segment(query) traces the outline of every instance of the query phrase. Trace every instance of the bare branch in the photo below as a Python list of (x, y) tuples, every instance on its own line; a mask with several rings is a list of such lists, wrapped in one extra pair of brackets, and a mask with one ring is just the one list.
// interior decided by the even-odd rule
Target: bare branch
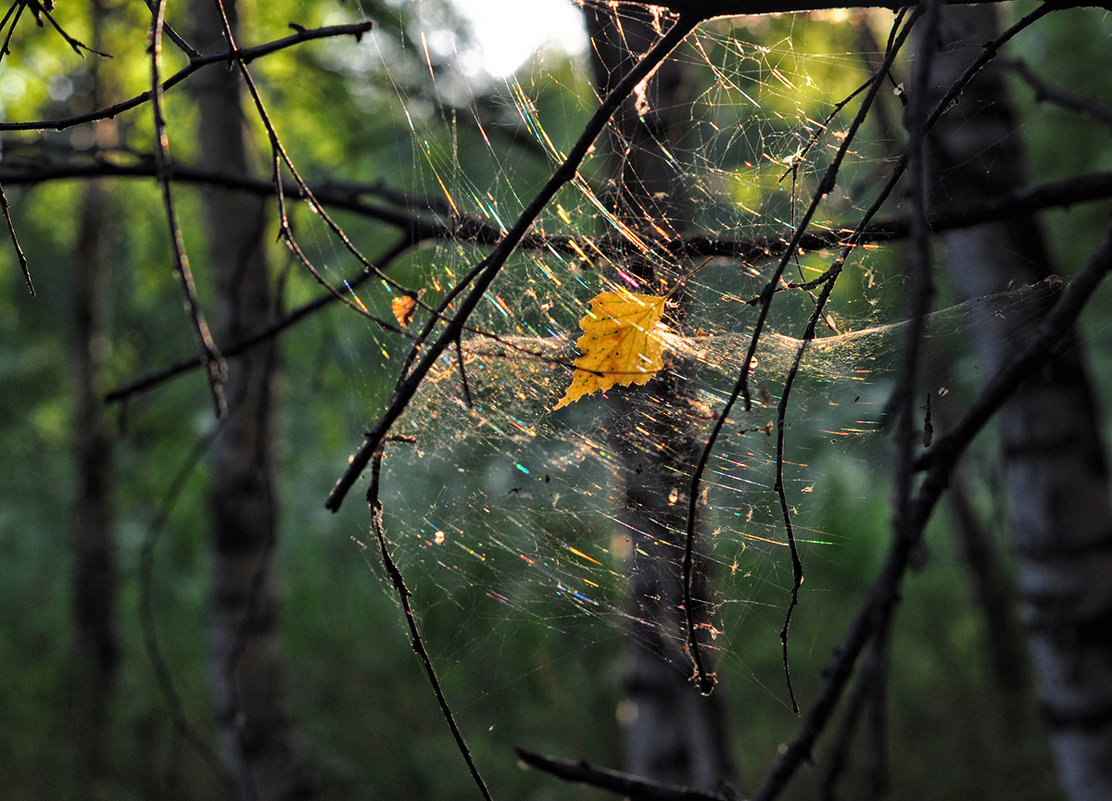
[(151, 94), (155, 131), (155, 158), (174, 258), (174, 270), (180, 281), (188, 310), (199, 344), (208, 375), (208, 381), (216, 418), (223, 418), (228, 411), (222, 388), (227, 366), (212, 337), (200, 306), (171, 192), (169, 140), (163, 115), (163, 99), (160, 79), (161, 41), (165, 0), (159, 0), (152, 18), (148, 47), (151, 63)]
[(675, 785), (666, 784), (619, 771), (594, 766), (584, 761), (573, 762), (535, 753), (519, 747), (514, 749), (519, 759), (527, 766), (550, 774), (565, 781), (587, 785), (643, 801), (736, 801), (736, 796), (721, 793), (711, 793)]
[(98, 51), (90, 47), (66, 32), (54, 18), (52, 9), (37, 0), (22, 0), (32, 8), (37, 18), (41, 17), (46, 19), (55, 30), (77, 55), (84, 56), (85, 51), (106, 58), (112, 58), (109, 54)]
[(153, 604), (153, 576), (155, 549), (175, 504), (181, 496), (187, 483), (223, 426), (224, 421), (217, 421), (207, 434), (199, 439), (169, 482), (163, 497), (143, 536), (139, 556), (139, 615), (145, 652), (154, 672), (156, 681), (166, 703), (175, 730), (191, 745), (229, 792), (234, 792), (234, 781), (210, 744), (206, 741), (196, 725), (188, 717), (157, 637)]
[(409, 600), (412, 594), (405, 584), (404, 580), (391, 555), (382, 527), (382, 507), (379, 491), (381, 468), (383, 454), (381, 446), (374, 451), (371, 467), (371, 482), (368, 492), (368, 502), (371, 509), (372, 528), (384, 569), (396, 593), (409, 629), (411, 646), (421, 662), (442, 714), (452, 734), (458, 750), (464, 759), (473, 781), (486, 801), (492, 801), (492, 797), (475, 763), (461, 731), (458, 726), (436, 674), (430, 656), (425, 647)]
[(925, 10), (925, 22), (915, 66), (905, 120), (908, 133), (907, 159), (908, 187), (912, 208), (911, 219), (911, 255), (909, 269), (909, 328), (905, 336), (897, 380), (889, 407), (895, 415), (895, 450), (894, 529), (898, 538), (911, 500), (915, 435), (914, 402), (921, 363), (926, 318), (935, 292), (933, 280), (932, 247), (927, 219), (927, 197), (926, 138), (928, 127), (929, 76), (937, 41), (941, 6), (939, 0), (920, 0)]
[(36, 292), (32, 280), (27, 259), (20, 245), (10, 213), (9, 204), (1, 182), (0, 184), (0, 207), (7, 227), (30, 295), (35, 296)]
[[(221, 349), (226, 358), (232, 358), (256, 346), (267, 342), (336, 300), (334, 293), (326, 293), (279, 318), (261, 330), (250, 334), (242, 339)], [(192, 357), (175, 363), (108, 392), (105, 396), (106, 404), (125, 400), (132, 396), (153, 388), (175, 377), (205, 365), (201, 357)], [(379, 258), (378, 263), (383, 268), (418, 243), (408, 238), (401, 241)], [(353, 290), (373, 276), (371, 272), (363, 271), (359, 274), (344, 283)], [(386, 321), (372, 318), (384, 328), (399, 333), (403, 332)]]
[(1023, 60), (1000, 59), (1001, 66), (1015, 73), (1034, 90), (1036, 101), (1044, 101), (1091, 118), (1112, 129), (1112, 108), (1094, 98), (1068, 91), (1052, 84), (1037, 74)]
[[(164, 22), (164, 34), (168, 38), (191, 60), (201, 57), (201, 54), (194, 48), (170, 25)], [(154, 14), (155, 8), (155, 0), (144, 0), (149, 10)]]
[[(360, 199), (363, 194), (371, 193), (403, 202), (404, 198), (376, 184), (324, 184), (312, 188), (318, 203), (391, 224), (403, 230), (404, 239), (374, 261), (381, 271), (401, 253), (425, 241), (454, 239), (489, 245), (497, 244), (501, 231), (477, 218), (457, 217), (447, 221), (402, 212)], [(1065, 207), (1112, 198), (1112, 171), (1077, 177), (1006, 193), (984, 203), (937, 207), (928, 214), (928, 227), (936, 233), (1057, 207)], [(152, 160), (130, 166), (100, 161), (91, 164), (41, 165), (41, 161), (19, 162), (10, 159), (0, 165), (0, 183), (26, 186), (58, 180), (94, 178), (148, 178), (158, 176)], [(708, 256), (736, 258), (751, 264), (779, 257), (788, 243), (776, 236), (739, 239), (687, 236), (666, 243), (667, 249), (679, 258)], [(175, 183), (228, 188), (258, 195), (273, 195), (273, 183), (262, 179), (174, 164), (171, 180)], [(221, 348), (225, 356), (231, 358), (280, 334), (336, 299), (330, 292), (283, 316), (262, 330)], [(203, 365), (202, 359), (195, 357), (181, 360), (110, 391), (105, 397), (106, 402), (119, 402)], [(900, 217), (858, 225), (855, 243), (899, 241), (909, 236), (910, 218)], [(838, 230), (806, 232), (798, 244), (803, 251), (843, 248), (852, 230)], [(573, 236), (533, 233), (522, 238), (519, 248), (574, 253)], [(362, 269), (344, 282), (351, 290), (359, 287), (375, 274)], [(777, 291), (817, 288), (828, 276), (818, 280), (800, 284), (786, 283)], [(593, 240), (600, 253), (607, 253), (618, 244), (604, 236)], [(297, 184), (285, 183), (282, 190), (290, 197), (303, 197)], [(401, 331), (386, 320), (373, 319), (383, 330)], [(752, 305), (761, 301), (759, 295), (746, 301)]]
[[(919, 16), (917, 8), (896, 35), (901, 19), (896, 20), (885, 59), (870, 86), (861, 106), (792, 237), (760, 296), (759, 312), (751, 334), (749, 348), (732, 392), (717, 418), (692, 474), (687, 517), (683, 572), (685, 605), (689, 616), (689, 646), (702, 692), (709, 692), (713, 687), (713, 679), (702, 674), (697, 643), (690, 620), (691, 578), (695, 533), (696, 505), (704, 472), (725, 424), (738, 400), (742, 398), (745, 409), (750, 407), (748, 378), (757, 346), (775, 294), (779, 289), (784, 271), (823, 199), (833, 189), (836, 177), (848, 149), (877, 96), (884, 78)], [(844, 259), (844, 255), (838, 261), (820, 295), (792, 367), (787, 376), (779, 405), (775, 490), (779, 500), (790, 549), (793, 572), (793, 585), (781, 635), (785, 676), (793, 710), (798, 711), (790, 676), (787, 655), (788, 631), (802, 581), (802, 566), (797, 550), (783, 478), (785, 417), (792, 386), (807, 343), (815, 336), (815, 327)]]
[[(202, 68), (209, 65), (239, 59), (247, 63), (253, 60), (282, 50), (305, 41), (340, 36), (353, 35), (358, 40), (374, 26), (370, 20), (357, 23), (323, 27), (315, 29), (297, 29), (294, 34), (278, 40), (253, 47), (196, 57), (187, 65), (159, 84), (160, 91), (165, 92), (177, 85)], [(98, 120), (111, 118), (153, 100), (154, 91), (147, 91), (134, 97), (108, 107), (84, 114), (63, 118), (25, 122), (0, 122), (0, 131), (18, 131), (51, 129), (60, 130)]]
[(8, 25), (0, 51), (0, 59), (10, 53), (10, 45), (18, 22), (24, 10), (30, 10), (40, 28), (44, 17), (73, 51), (83, 57), (85, 52), (109, 58), (108, 54), (95, 50), (69, 34), (53, 17), (53, 3), (44, 3), (39, 0), (14, 0), (0, 21), (0, 29)]
[[(357, 184), (327, 182), (310, 187), (318, 203), (390, 224), (421, 240), (438, 239), (470, 242), (481, 245), (497, 245), (502, 232), (483, 219), (433, 210), (439, 219), (368, 202), (363, 195), (379, 196), (411, 209), (431, 210), (421, 201), (410, 201), (377, 183)], [(928, 227), (934, 233), (970, 227), (984, 222), (1104, 200), (1112, 196), (1112, 171), (1087, 174), (1000, 194), (990, 200), (971, 203), (953, 203), (933, 208), (928, 215)], [(136, 164), (119, 164), (98, 159), (90, 164), (45, 164), (40, 160), (18, 160), (10, 156), (0, 163), (0, 182), (11, 187), (61, 180), (95, 178), (157, 178), (153, 157)], [(754, 263), (780, 258), (788, 242), (782, 236), (774, 235), (736, 239), (687, 234), (660, 244), (677, 258), (722, 257)], [(799, 250), (810, 251), (843, 248), (851, 238), (855, 245), (903, 240), (910, 236), (910, 217), (897, 217), (872, 221), (872, 214), (852, 228), (806, 231), (798, 242)], [(253, 177), (203, 169), (175, 163), (171, 182), (234, 189), (253, 194), (274, 195), (273, 182)], [(575, 255), (573, 236), (535, 232), (523, 237), (518, 247), (524, 250), (540, 249)], [(619, 237), (605, 234), (591, 240), (600, 253), (612, 254), (621, 242)], [(783, 288), (813, 289), (825, 282), (825, 275), (804, 283), (786, 282)], [(287, 197), (306, 199), (296, 184), (284, 181), (283, 190)], [(4, 150), (8, 154), (15, 148), (5, 141)], [(754, 297), (747, 302), (755, 305), (761, 298)]]

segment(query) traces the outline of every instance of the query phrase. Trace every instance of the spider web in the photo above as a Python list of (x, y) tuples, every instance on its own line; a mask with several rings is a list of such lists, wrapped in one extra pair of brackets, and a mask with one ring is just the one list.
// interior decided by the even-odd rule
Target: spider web
[[(651, 619), (629, 594), (638, 552), (679, 568), (683, 560), (682, 521), (696, 459), (736, 382), (751, 341), (757, 300), (802, 208), (809, 202), (855, 108), (831, 114), (873, 75), (892, 16), (881, 12), (847, 23), (844, 13), (705, 22), (673, 56), (689, 85), (681, 137), (643, 142), (614, 121), (607, 135), (630, 151), (642, 147), (678, 176), (684, 219), (664, 191), (639, 197), (640, 220), (618, 211), (608, 152), (601, 138), (572, 181), (555, 196), (468, 319), (464, 334), (429, 373), (387, 445), (382, 496), (385, 531), (403, 575), (427, 577), (445, 596), (479, 593), (502, 609), (502, 621), (529, 618), (557, 630), (581, 620), (636, 636), (665, 636), (683, 652), (684, 626)], [(371, 428), (409, 349), (436, 304), (490, 252), (482, 233), (510, 228), (546, 176), (558, 167), (596, 103), (585, 53), (570, 64), (548, 53), (510, 77), (494, 79), (475, 69), (474, 42), (454, 31), (444, 6), (428, 3), (414, 32), (417, 54), (380, 35), (377, 91), (403, 111), (397, 136), (405, 153), (402, 205), (415, 214), (457, 221), (459, 235), (427, 243), (386, 281), (352, 290), (355, 304), (389, 320), (392, 301), (414, 295), (421, 303), (401, 336), (373, 326), (346, 332), (367, 370), (358, 377)], [(708, 607), (707, 645), (730, 658), (732, 636), (755, 605), (786, 606), (792, 580), (783, 517), (775, 491), (777, 406), (815, 301), (813, 292), (796, 289), (777, 294), (751, 369), (752, 407), (731, 414), (711, 454), (697, 501), (701, 600)], [(825, 328), (806, 351), (787, 415), (785, 485), (804, 558), (815, 549), (836, 548), (839, 537), (808, 511), (807, 500), (845, 460), (862, 462), (883, 449), (879, 436), (902, 329), (898, 251), (869, 245), (856, 250), (824, 315)], [(659, 295), (678, 289), (664, 317), (665, 373), (644, 387), (618, 388), (552, 411), (571, 380), (580, 322), (595, 294), (620, 288)], [(891, 90), (859, 139), (812, 228), (820, 234), (851, 230), (872, 201), (869, 182), (885, 175), (897, 151), (884, 115), (898, 116), (898, 91)], [(633, 507), (628, 488), (665, 453), (671, 455), (658, 508)], [(952, 339), (974, 311), (967, 304), (935, 313), (930, 321), (935, 342)], [(802, 283), (823, 273), (835, 256), (817, 248), (794, 257), (789, 277)], [(1003, 314), (1029, 289), (984, 301)], [(667, 248), (682, 236), (698, 253)], [(863, 31), (872, 31), (876, 49), (862, 48)], [(638, 111), (652, 113), (647, 96)]]

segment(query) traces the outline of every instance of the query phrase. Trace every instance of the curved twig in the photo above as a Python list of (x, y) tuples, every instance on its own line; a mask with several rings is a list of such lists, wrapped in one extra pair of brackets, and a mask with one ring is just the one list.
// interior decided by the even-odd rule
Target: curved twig
[(379, 490), (383, 453), (380, 445), (373, 454), (371, 462), (371, 481), (367, 496), (371, 511), (372, 529), (384, 569), (396, 593), (409, 629), (411, 646), (421, 662), (442, 714), (452, 734), (457, 747), (469, 770), (473, 781), (486, 801), (494, 801), (475, 763), (469, 748), (452, 712), (437, 676), (429, 654), (425, 647), (409, 600), (412, 594), (406, 585), (400, 571), (393, 560), (382, 527), (382, 515), (383, 511)]
[(181, 699), (157, 638), (153, 606), (153, 576), (155, 547), (186, 484), (223, 425), (221, 421), (214, 424), (211, 430), (197, 442), (170, 481), (155, 514), (144, 533), (139, 554), (139, 616), (144, 649), (154, 671), (156, 681), (167, 705), (174, 728), (194, 748), (229, 791), (234, 791), (235, 783), (211, 745), (205, 741), (195, 725), (186, 717)]
[(593, 765), (585, 761), (570, 761), (535, 753), (518, 747), (513, 750), (522, 763), (533, 769), (547, 773), (564, 781), (583, 784), (643, 801), (735, 801), (734, 797), (723, 793), (714, 793), (658, 782), (639, 776)]
[(155, 133), (155, 159), (170, 236), (174, 262), (174, 270), (179, 279), (206, 369), (210, 393), (216, 418), (223, 418), (228, 412), (223, 390), (223, 381), (226, 374), (226, 363), (212, 337), (200, 305), (172, 195), (170, 177), (171, 163), (168, 138), (163, 112), (163, 98), (160, 77), (162, 31), (164, 20), (165, 0), (159, 0), (153, 13), (147, 50), (150, 57), (151, 96)]
[[(305, 41), (332, 37), (352, 35), (358, 40), (374, 26), (370, 20), (361, 22), (310, 29), (297, 28), (295, 33), (287, 37), (257, 46), (192, 58), (189, 64), (159, 84), (159, 90), (165, 92), (177, 85), (205, 66), (233, 60), (242, 60), (246, 62), (274, 53)], [(25, 122), (0, 122), (0, 131), (61, 130), (94, 121), (113, 118), (119, 114), (142, 105), (154, 99), (154, 90), (149, 90), (129, 99), (95, 111), (69, 117)]]
[(30, 295), (35, 297), (36, 291), (32, 279), (27, 258), (19, 242), (11, 216), (8, 202), (2, 183), (0, 183), (0, 206), (16, 255)]

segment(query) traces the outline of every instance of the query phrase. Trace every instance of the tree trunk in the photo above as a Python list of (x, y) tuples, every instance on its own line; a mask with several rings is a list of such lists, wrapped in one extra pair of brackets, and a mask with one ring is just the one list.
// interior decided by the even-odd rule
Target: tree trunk
[[(229, 415), (214, 443), (211, 500), (212, 547), (211, 676), (214, 708), (224, 754), (243, 798), (260, 800), (306, 798), (314, 794), (306, 761), (299, 749), (285, 705), (276, 630), (277, 599), (274, 562), (277, 521), (273, 459), (273, 386), (277, 356), (273, 340), (268, 346), (251, 349), (230, 362), (226, 386)], [(214, 326), (217, 342), (234, 342), (268, 322), (273, 313), (268, 270), (264, 251), (265, 205), (261, 198), (210, 189), (204, 197), (211, 268), (218, 294)], [(234, 174), (248, 173), (249, 161), (239, 74), (219, 65), (205, 70), (196, 80), (202, 160), (207, 169)], [(211, 0), (194, 1), (196, 46), (205, 53), (226, 49), (217, 4)], [(224, 7), (235, 27), (235, 5), (225, 0)]]
[[(118, 232), (109, 189), (101, 182), (89, 181), (83, 189), (80, 203), (77, 240), (72, 277), (73, 329), (72, 360), (75, 383), (74, 440), (77, 485), (73, 512), (74, 564), (74, 620), (76, 632), (76, 683), (73, 709), (78, 718), (76, 729), (83, 784), (104, 774), (105, 740), (109, 700), (121, 656), (116, 607), (118, 576), (113, 536), (112, 485), (113, 468), (111, 423), (103, 406), (103, 372), (111, 341), (108, 324), (109, 288), (113, 243)], [(104, 4), (94, 1), (92, 48), (102, 48)], [(94, 126), (99, 145), (110, 147), (114, 124), (104, 121)], [(87, 104), (93, 108), (105, 106), (106, 92), (100, 80), (93, 78), (94, 91)], [(98, 70), (94, 59), (89, 69)]]
[[(682, 417), (646, 420), (644, 407), (621, 392), (614, 392), (611, 445), (621, 453), (625, 507), (620, 516), (630, 538), (630, 613), (644, 623), (627, 640), (626, 696), (619, 715), (625, 728), (625, 768), (633, 774), (661, 781), (716, 791), (733, 778), (719, 694), (703, 697), (692, 682), (692, 664), (686, 653), (682, 561), (688, 490), (687, 476), (699, 457), (702, 443), (682, 426)], [(691, 214), (678, 164), (661, 153), (662, 144), (672, 149), (690, 116), (683, 65), (669, 59), (650, 80), (645, 98), (630, 97), (616, 114), (606, 145), (611, 177), (605, 199), (618, 218), (646, 241), (680, 234)], [(597, 6), (585, 8), (599, 93), (605, 94), (658, 37), (650, 12), (625, 6), (619, 24), (613, 9)], [(644, 282), (646, 293), (660, 290), (659, 280), (677, 280), (679, 275), (660, 276), (632, 244), (621, 267)], [(641, 392), (652, 391), (681, 404), (684, 382), (663, 374)], [(695, 596), (705, 598), (705, 565), (697, 558)]]
[[(1065, 790), (1074, 801), (1112, 799), (1112, 581), (1112, 504), (1094, 397), (1080, 340), (1074, 335), (1021, 388), (1002, 410), (999, 419), (1002, 471), (1009, 503), (1008, 528), (1016, 557), (1021, 604), (1040, 695)], [(973, 83), (935, 129), (932, 144), (937, 165), (937, 199), (970, 202), (1026, 184), (1015, 122), (999, 70), (988, 69)], [(944, 237), (945, 259), (957, 287), (969, 298), (1048, 278), (1054, 272), (1036, 220), (1023, 218), (982, 225)], [(944, 88), (980, 51), (980, 45), (996, 36), (995, 8), (981, 6), (945, 9), (947, 52), (937, 55), (933, 84)], [(989, 313), (975, 321), (978, 346), (988, 369), (994, 369), (1026, 341), (1028, 314), (996, 315)]]

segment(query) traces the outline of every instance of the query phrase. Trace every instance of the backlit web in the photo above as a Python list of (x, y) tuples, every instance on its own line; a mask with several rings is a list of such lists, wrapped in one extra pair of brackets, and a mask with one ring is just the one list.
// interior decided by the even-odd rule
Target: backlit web
[[(641, 556), (680, 569), (687, 497), (696, 460), (745, 363), (760, 291), (857, 107), (853, 102), (828, 121), (837, 104), (868, 80), (883, 51), (893, 15), (881, 12), (855, 18), (819, 14), (706, 22), (672, 55), (684, 97), (678, 134), (644, 137), (615, 120), (569, 184), (556, 195), (471, 315), (457, 346), (444, 351), (386, 445), (383, 480), (384, 529), (406, 580), (429, 579), (445, 597), (480, 594), (509, 622), (524, 616), (556, 630), (585, 621), (612, 631), (668, 638), (683, 652), (683, 622), (651, 619), (629, 589)], [(395, 109), (404, 197), (387, 198), (421, 219), (456, 225), (457, 236), (429, 239), (384, 281), (366, 283), (351, 293), (353, 301), (388, 322), (410, 292), (421, 300), (403, 336), (369, 324), (346, 333), (362, 364), (358, 377), (369, 429), (387, 401), (405, 355), (440, 299), (490, 252), (489, 235), (509, 228), (567, 152), (598, 102), (587, 52), (570, 62), (558, 54), (543, 55), (504, 79), (476, 70), (475, 44), (439, 4), (427, 3), (405, 46), (388, 30), (375, 39), (379, 60), (351, 68), (375, 74), (367, 97)], [(815, 307), (814, 292), (795, 289), (777, 294), (751, 377), (752, 407), (734, 409), (709, 457), (697, 500), (698, 582), (708, 646), (730, 661), (731, 637), (754, 608), (786, 606), (792, 574), (775, 480), (777, 405), (808, 318)], [(866, 245), (853, 253), (803, 363), (787, 416), (784, 484), (803, 557), (837, 544), (808, 503), (836, 473), (884, 451), (879, 429), (899, 342), (901, 307), (899, 252)], [(595, 294), (620, 288), (651, 295), (672, 292), (665, 320), (665, 369), (657, 381), (587, 397), (559, 411), (552, 411), (571, 380), (580, 322)], [(894, 160), (900, 106), (894, 81), (855, 143), (837, 184), (811, 228), (819, 234), (852, 229)], [(827, 270), (836, 252), (809, 249), (790, 263), (785, 279), (804, 282)], [(956, 306), (931, 320), (936, 335), (957, 331), (970, 310)], [(614, 180), (614, 150), (621, 152), (641, 187)], [(668, 189), (655, 188), (639, 166), (656, 164), (673, 177)], [(656, 491), (655, 505), (630, 499), (631, 486)], [(660, 98), (649, 92), (639, 112), (651, 117)], [(769, 615), (767, 637), (775, 640), (783, 616)]]

